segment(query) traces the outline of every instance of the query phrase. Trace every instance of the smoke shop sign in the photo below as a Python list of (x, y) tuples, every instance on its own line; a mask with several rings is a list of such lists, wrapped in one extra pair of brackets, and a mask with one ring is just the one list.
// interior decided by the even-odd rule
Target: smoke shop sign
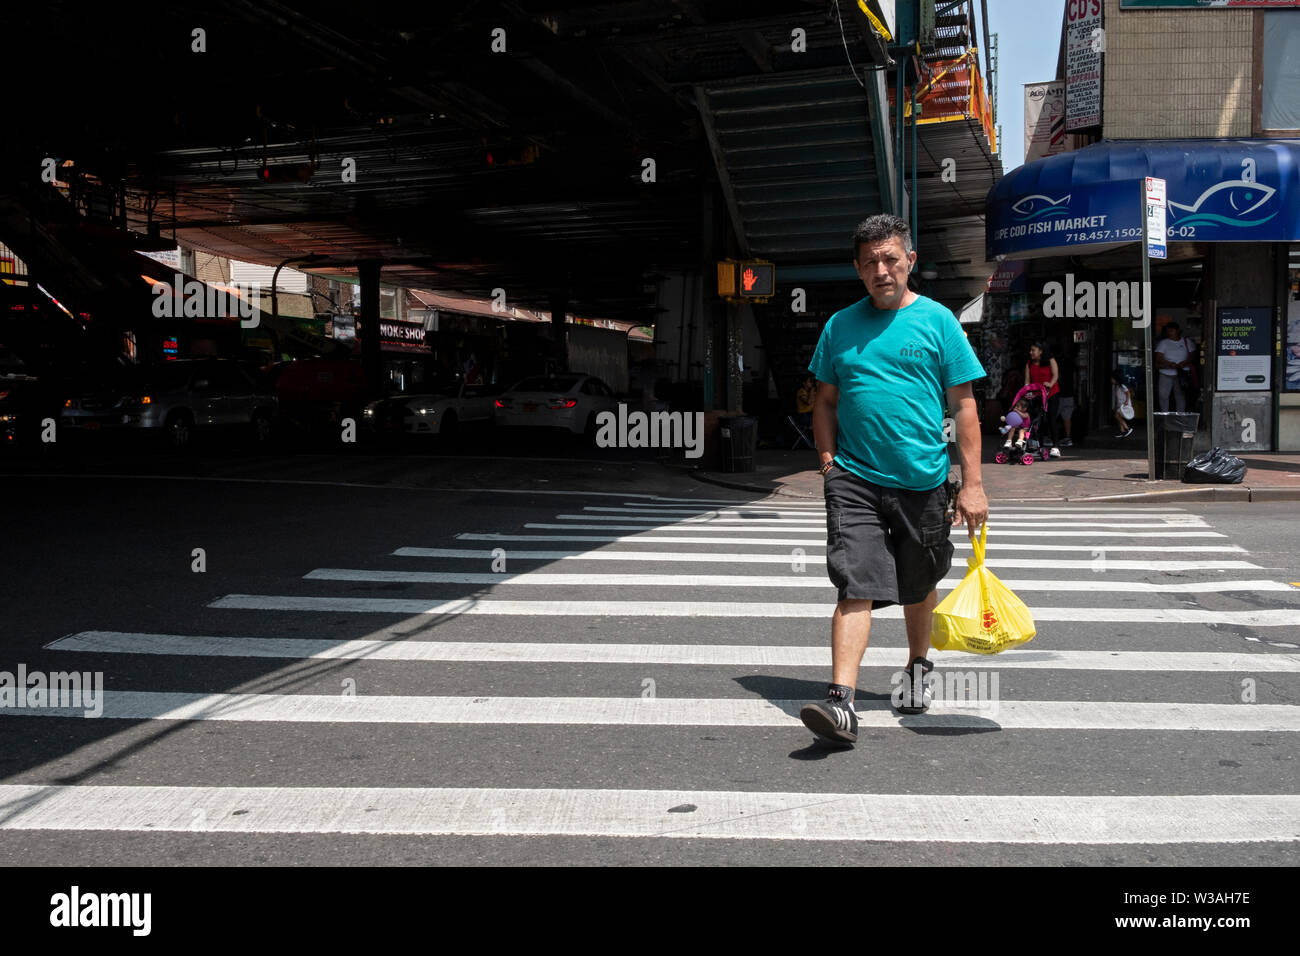
[(422, 324), (397, 320), (381, 320), (379, 324), (381, 347), (402, 351), (425, 350), (425, 332)]

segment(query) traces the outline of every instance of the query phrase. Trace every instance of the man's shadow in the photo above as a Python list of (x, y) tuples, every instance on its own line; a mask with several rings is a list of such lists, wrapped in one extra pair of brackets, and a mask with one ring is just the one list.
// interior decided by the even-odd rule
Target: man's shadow
[[(955, 713), (906, 715), (893, 710), (890, 693), (867, 691), (855, 687), (854, 707), (861, 719), (863, 714), (884, 711), (890, 713), (899, 726), (915, 734), (924, 736), (953, 737), (1001, 731), (1002, 727), (994, 720), (976, 715)], [(798, 720), (800, 708), (806, 703), (826, 699), (827, 680), (808, 680), (784, 676), (748, 675), (734, 679), (740, 686), (753, 695), (760, 696)], [(789, 756), (796, 760), (822, 760), (834, 754), (853, 750), (851, 746), (822, 741), (801, 726), (797, 731), (813, 738), (806, 746), (791, 752)]]

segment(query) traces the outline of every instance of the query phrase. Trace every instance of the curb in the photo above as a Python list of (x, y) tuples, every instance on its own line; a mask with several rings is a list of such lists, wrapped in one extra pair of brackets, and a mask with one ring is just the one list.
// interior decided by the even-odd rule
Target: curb
[(821, 496), (794, 494), (783, 488), (769, 488), (721, 478), (715, 476), (702, 470), (693, 470), (692, 475), (699, 481), (721, 487), (767, 495), (777, 495), (794, 498), (801, 500), (819, 500)]
[[(1137, 502), (1187, 501), (1198, 502), (1231, 502), (1300, 501), (1300, 488), (1292, 488), (1269, 486), (1255, 487), (1241, 485), (1227, 486), (1204, 486), (1156, 491), (1148, 491), (1098, 496), (1067, 496), (1020, 498), (989, 498), (990, 502), (1112, 502), (1116, 501)], [(719, 477), (702, 470), (694, 470), (693, 475), (699, 481), (717, 486), (771, 496), (776, 495), (804, 500), (818, 500), (821, 496), (794, 494), (782, 487), (772, 488)]]

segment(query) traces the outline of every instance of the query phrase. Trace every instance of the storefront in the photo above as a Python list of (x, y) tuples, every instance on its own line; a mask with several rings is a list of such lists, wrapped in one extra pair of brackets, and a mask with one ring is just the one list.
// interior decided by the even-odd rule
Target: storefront
[[(1025, 263), (1025, 291), (992, 296), (991, 313), (1006, 312), (1006, 351), (1013, 366), (1023, 338), (1047, 339), (1080, 375), (1089, 423), (1100, 427), (1109, 420), (1109, 371), (1119, 368), (1145, 411), (1145, 314), (1149, 297), (1153, 344), (1161, 341), (1166, 326), (1175, 323), (1195, 347), (1191, 369), (1179, 374), (1177, 390), (1164, 389), (1172, 405), (1181, 390), (1190, 408), (1201, 412), (1200, 445), (1216, 444), (1235, 450), (1300, 450), (1300, 373), (1291, 385), (1283, 370), (1300, 331), (1294, 286), (1300, 286), (1300, 263), (1291, 243), (1300, 240), (1300, 143), (1275, 140), (1173, 140), (1165, 141), (1110, 141), (1027, 164), (1001, 180), (987, 197), (987, 257)], [(1145, 176), (1166, 180), (1167, 257), (1150, 260), (1150, 288), (1142, 287), (1140, 243), (1144, 216), (1140, 188)]]

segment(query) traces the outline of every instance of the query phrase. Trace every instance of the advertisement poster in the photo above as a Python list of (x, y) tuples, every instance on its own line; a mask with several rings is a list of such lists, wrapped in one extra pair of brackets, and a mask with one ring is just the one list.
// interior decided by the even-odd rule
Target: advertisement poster
[(1066, 98), (1066, 131), (1071, 132), (1101, 125), (1101, 85), (1102, 55), (1105, 47), (1103, 28), (1103, 4), (1100, 0), (1067, 3)]
[(1300, 391), (1300, 270), (1293, 270), (1290, 274), (1286, 335), (1285, 366), (1285, 390)]
[(1064, 80), (1025, 84), (1024, 131), (1025, 163), (1047, 156), (1066, 152), (1065, 113), (1065, 85)]
[(1217, 386), (1218, 391), (1263, 391), (1271, 388), (1271, 310), (1267, 308), (1224, 308), (1218, 310), (1218, 341)]
[(1157, 9), (1180, 8), (1214, 9), (1233, 8), (1292, 9), (1300, 8), (1300, 0), (1120, 0), (1120, 9)]

